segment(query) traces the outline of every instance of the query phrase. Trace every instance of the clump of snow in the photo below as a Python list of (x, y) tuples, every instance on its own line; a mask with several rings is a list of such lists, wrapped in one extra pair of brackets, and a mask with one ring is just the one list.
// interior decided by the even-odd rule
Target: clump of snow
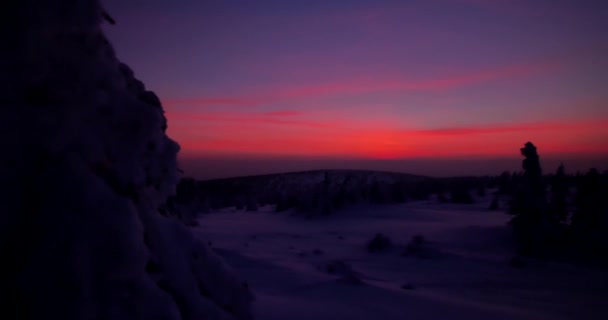
[(0, 200), (3, 223), (0, 227), (0, 248), (3, 252), (4, 270), (0, 276), (1, 292), (9, 312), (17, 312), (22, 318), (107, 319), (250, 319), (252, 296), (247, 287), (210, 249), (192, 236), (187, 228), (177, 221), (162, 216), (160, 212), (168, 196), (172, 194), (179, 177), (175, 159), (180, 147), (166, 135), (167, 122), (159, 98), (135, 78), (132, 70), (117, 59), (100, 26), (105, 13), (97, 0), (25, 0), (7, 4), (4, 10), (12, 16), (4, 20), (1, 30), (12, 30), (4, 39), (6, 49), (0, 55), (4, 70), (0, 75), (0, 104), (4, 110), (0, 125), (3, 154), (0, 167), (3, 184)]

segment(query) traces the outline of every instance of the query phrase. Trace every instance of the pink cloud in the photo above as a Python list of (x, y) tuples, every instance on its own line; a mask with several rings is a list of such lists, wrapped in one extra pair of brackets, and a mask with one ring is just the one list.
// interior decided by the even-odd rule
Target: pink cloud
[(407, 130), (403, 132), (404, 135), (415, 134), (419, 134), (431, 136), (459, 136), (476, 135), (499, 134), (518, 132), (532, 132), (552, 130), (562, 130), (579, 129), (600, 124), (607, 123), (608, 121), (603, 120), (595, 121), (587, 121), (570, 123), (550, 122), (537, 122), (514, 124), (494, 124), (490, 126), (477, 126), (454, 128), (425, 129), (421, 130)]
[(261, 113), (262, 115), (272, 117), (295, 117), (304, 115), (304, 113), (300, 111), (292, 110), (281, 110), (279, 111), (275, 111), (265, 112)]
[(312, 128), (328, 128), (336, 125), (338, 123), (331, 121), (323, 121), (308, 119), (302, 112), (293, 110), (279, 110), (281, 111), (261, 112), (237, 112), (223, 111), (215, 112), (193, 111), (166, 111), (167, 117), (170, 121), (174, 121), (179, 123), (190, 122), (195, 122), (199, 125), (204, 126), (208, 123), (237, 123), (248, 125), (256, 124), (259, 125), (277, 125), (298, 126)]
[(161, 101), (163, 104), (169, 106), (195, 106), (199, 107), (218, 106), (254, 106), (262, 104), (266, 102), (266, 99), (247, 97), (240, 97), (237, 96), (233, 97), (206, 97), (186, 99), (169, 99)]
[(524, 77), (532, 74), (545, 72), (556, 68), (559, 64), (552, 62), (533, 65), (517, 65), (507, 66), (441, 78), (426, 80), (375, 80), (348, 82), (328, 83), (311, 86), (278, 88), (274, 90), (279, 97), (290, 98), (338, 94), (357, 94), (382, 91), (429, 91), (444, 90), (466, 86), (504, 78)]

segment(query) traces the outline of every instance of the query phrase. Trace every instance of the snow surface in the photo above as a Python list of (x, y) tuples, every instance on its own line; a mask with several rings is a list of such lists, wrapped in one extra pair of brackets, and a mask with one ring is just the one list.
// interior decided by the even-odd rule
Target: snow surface
[[(360, 207), (328, 217), (308, 220), (299, 216), (272, 212), (272, 207), (266, 207), (255, 213), (228, 209), (201, 216), (198, 227), (194, 228), (197, 237), (210, 243), (247, 281), (256, 294), (254, 313), (257, 319), (559, 319), (608, 319), (608, 283), (606, 271), (546, 261), (524, 260), (524, 267), (514, 267), (509, 263), (514, 256), (512, 234), (506, 223), (510, 217), (504, 213), (487, 211), (490, 198), (475, 205), (436, 204), (432, 201), (390, 206)], [(379, 232), (392, 238), (394, 247), (382, 253), (371, 253), (366, 250), (367, 243)], [(426, 240), (422, 255), (400, 256), (414, 235), (422, 235)]]

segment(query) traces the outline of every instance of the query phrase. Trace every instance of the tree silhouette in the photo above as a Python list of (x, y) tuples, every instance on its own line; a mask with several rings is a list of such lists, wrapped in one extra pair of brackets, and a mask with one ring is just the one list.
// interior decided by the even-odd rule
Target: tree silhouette
[(557, 221), (566, 222), (568, 217), (568, 203), (567, 199), (569, 194), (569, 188), (568, 181), (563, 164), (561, 164), (558, 168), (554, 177), (551, 182), (550, 208), (551, 218)]
[(480, 184), (477, 188), (477, 196), (482, 198), (486, 196), (486, 186), (484, 184)]
[(500, 176), (498, 180), (499, 188), (498, 193), (501, 194), (510, 194), (512, 191), (512, 182), (511, 173), (508, 171), (504, 171)]
[(524, 171), (519, 183), (513, 195), (509, 212), (516, 216), (510, 221), (517, 236), (520, 253), (526, 255), (535, 255), (540, 253), (548, 229), (546, 215), (546, 200), (545, 191), (539, 157), (536, 147), (531, 142), (527, 142), (524, 147), (520, 149), (522, 155), (525, 157), (522, 163)]
[(590, 250), (594, 253), (598, 250), (603, 250), (605, 255), (608, 255), (608, 238), (606, 235), (608, 232), (608, 205), (605, 198), (608, 197), (608, 187), (606, 184), (606, 177), (602, 177), (597, 169), (593, 168), (585, 175), (578, 180), (575, 201), (575, 211), (572, 218), (572, 228), (575, 239), (583, 249)]
[(330, 179), (329, 172), (326, 171), (324, 174), (324, 178), (322, 183), (321, 198), (321, 214), (324, 215), (330, 215), (331, 213), (330, 190), (331, 183)]
[(370, 201), (373, 204), (383, 204), (385, 199), (384, 200), (384, 196), (382, 193), (380, 182), (376, 179), (375, 178), (371, 184), (369, 193)]
[(471, 195), (468, 189), (464, 186), (457, 184), (453, 186), (452, 187), (450, 191), (450, 199), (452, 203), (463, 204), (470, 204), (474, 203), (473, 197)]
[(406, 202), (406, 195), (405, 193), (403, 184), (399, 182), (394, 182), (391, 186), (391, 197), (393, 202), (396, 203), (402, 203)]

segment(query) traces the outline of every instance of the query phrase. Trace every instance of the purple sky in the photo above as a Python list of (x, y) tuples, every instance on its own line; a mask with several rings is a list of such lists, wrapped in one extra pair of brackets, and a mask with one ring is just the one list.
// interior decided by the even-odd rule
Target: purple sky
[[(169, 134), (182, 145), (181, 162), (187, 174), (203, 178), (331, 167), (382, 169), (437, 175), (481, 173), (494, 173), (519, 167), (518, 150), (528, 139), (537, 145), (542, 158), (565, 161), (574, 170), (584, 165), (604, 164), (608, 153), (608, 8), (606, 1), (514, 0), (416, 0), (412, 1), (350, 0), (197, 1), (173, 0), (104, 1), (117, 24), (105, 28), (120, 58), (133, 68), (137, 76), (161, 97), (169, 120)], [(474, 159), (486, 159), (488, 163), (482, 167)]]

